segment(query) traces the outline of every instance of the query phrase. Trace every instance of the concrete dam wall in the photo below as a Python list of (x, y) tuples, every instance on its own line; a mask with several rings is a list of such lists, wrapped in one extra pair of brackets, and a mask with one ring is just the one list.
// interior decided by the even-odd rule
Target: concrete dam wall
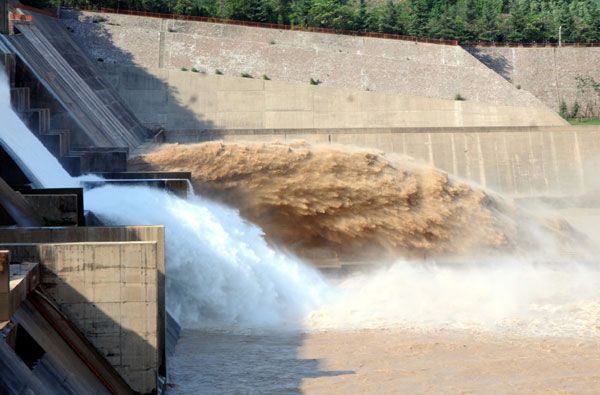
[(130, 66), (122, 66), (104, 63), (98, 64), (98, 69), (117, 91), (143, 124), (149, 127), (161, 126), (168, 130), (228, 129), (342, 128), (469, 126), (541, 126), (564, 125), (565, 121), (552, 111), (542, 108), (491, 105), (479, 102), (436, 99), (432, 98), (401, 95), (388, 92), (377, 92), (235, 77), (210, 75), (170, 69), (150, 68), (142, 69)]
[(452, 99), (458, 94), (470, 101), (492, 104), (544, 108), (544, 104), (529, 92), (517, 90), (514, 86), (460, 47), (389, 40), (292, 31), (285, 31), (208, 23), (203, 23), (85, 12), (63, 12), (61, 21), (73, 31), (73, 37), (93, 60), (101, 59), (105, 63), (174, 69), (194, 67), (200, 71), (212, 74), (218, 69), (227, 75), (237, 76), (245, 72), (259, 79), (264, 74), (273, 80), (307, 84), (310, 78), (321, 81), (324, 86), (361, 90), (386, 91), (405, 95)]
[(338, 144), (378, 149), (387, 153), (396, 153), (411, 156), (422, 162), (516, 198), (580, 196), (598, 189), (597, 175), (600, 168), (600, 127), (552, 127), (546, 128), (411, 128), (361, 130), (357, 129), (289, 130), (244, 130), (193, 132), (167, 132), (167, 142), (191, 143), (214, 140), (235, 141), (290, 141), (302, 139), (316, 144)]

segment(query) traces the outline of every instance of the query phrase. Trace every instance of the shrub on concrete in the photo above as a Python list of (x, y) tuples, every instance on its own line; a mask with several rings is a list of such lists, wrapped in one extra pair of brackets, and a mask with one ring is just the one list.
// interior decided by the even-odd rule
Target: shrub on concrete
[(322, 82), (321, 81), (317, 79), (318, 80), (315, 80), (311, 77), (309, 81), (310, 85), (318, 85)]
[(464, 97), (462, 97), (460, 93), (457, 93), (454, 98), (454, 100), (460, 101), (464, 101), (465, 100)]
[(579, 103), (576, 101), (575, 101), (572, 106), (570, 116), (570, 118), (577, 118), (579, 115)]
[(565, 119), (568, 119), (569, 115), (567, 105), (565, 101), (563, 100), (562, 99), (559, 105), (559, 115)]
[(582, 102), (578, 109), (579, 118), (600, 118), (600, 82), (596, 82), (595, 79), (589, 76), (578, 76), (575, 78), (577, 89), (577, 96), (582, 99)]
[(246, 78), (253, 78), (251, 74), (243, 72), (242, 74), (241, 72), (241, 77)]
[(516, 89), (520, 90), (521, 89), (521, 85), (519, 84), (517, 84), (516, 87)]
[(264, 73), (262, 77), (263, 79), (264, 80), (270, 80), (270, 78), (265, 74)]
[(192, 67), (191, 70), (192, 72), (196, 73), (199, 71), (194, 67)]
[(172, 28), (170, 27), (169, 27), (168, 29), (169, 30), (167, 31), (172, 33), (176, 31)]
[(223, 74), (219, 69), (215, 69), (215, 74), (218, 75), (223, 75)]
[(269, 42), (270, 45), (274, 45), (275, 43), (275, 41), (271, 39)]
[(182, 66), (180, 70), (183, 71), (187, 71), (187, 68), (183, 67)]

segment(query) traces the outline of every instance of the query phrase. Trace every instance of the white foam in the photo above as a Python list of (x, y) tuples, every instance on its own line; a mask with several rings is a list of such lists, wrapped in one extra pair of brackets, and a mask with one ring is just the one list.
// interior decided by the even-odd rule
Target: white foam
[(102, 220), (112, 224), (164, 224), (166, 228), (167, 280), (167, 306), (178, 318), (189, 325), (208, 327), (219, 326), (241, 326), (292, 325), (323, 302), (329, 289), (318, 273), (290, 256), (269, 247), (262, 237), (262, 231), (257, 227), (241, 219), (236, 211), (200, 198), (180, 199), (163, 191), (141, 187), (123, 187), (107, 186), (88, 191), (85, 196), (85, 202)]
[(600, 336), (600, 268), (588, 265), (572, 263), (559, 265), (539, 264), (528, 260), (506, 257), (498, 261), (482, 263), (474, 262), (458, 265), (400, 261), (388, 267), (369, 273), (359, 273), (340, 281), (336, 300), (309, 314), (304, 321), (308, 330), (338, 329), (393, 328), (426, 330), (445, 328), (500, 332), (529, 335), (560, 336)]

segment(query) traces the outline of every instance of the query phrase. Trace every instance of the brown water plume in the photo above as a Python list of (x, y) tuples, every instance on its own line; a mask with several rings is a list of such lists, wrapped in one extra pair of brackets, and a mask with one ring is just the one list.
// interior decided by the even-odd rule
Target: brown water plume
[(391, 157), (372, 151), (360, 151), (328, 146), (311, 146), (303, 142), (287, 143), (234, 143), (210, 142), (196, 145), (165, 145), (155, 152), (136, 157), (128, 164), (131, 170), (191, 171), (196, 193), (238, 208), (242, 216), (262, 227), (268, 239), (302, 255), (337, 254), (341, 256), (363, 256), (384, 251), (393, 256), (428, 256), (471, 253), (478, 250), (505, 249), (514, 245), (519, 232), (510, 215), (512, 208), (465, 182), (450, 179), (444, 172), (418, 164), (406, 157)]

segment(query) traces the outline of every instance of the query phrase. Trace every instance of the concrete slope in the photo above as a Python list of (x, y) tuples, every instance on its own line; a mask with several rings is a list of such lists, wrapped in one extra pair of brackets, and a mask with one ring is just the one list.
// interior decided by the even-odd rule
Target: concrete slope
[(194, 67), (200, 71), (212, 74), (218, 69), (227, 75), (239, 76), (244, 71), (259, 79), (264, 74), (273, 80), (308, 84), (310, 78), (321, 81), (322, 85), (350, 89), (393, 92), (405, 95), (452, 99), (459, 94), (468, 100), (491, 104), (543, 108), (547, 107), (531, 94), (518, 89), (459, 47), (379, 39), (206, 23), (166, 20), (120, 15), (83, 12), (65, 12), (62, 21), (74, 31), (73, 35), (92, 59), (103, 58), (104, 62), (138, 66), (177, 69)]
[(522, 89), (529, 91), (542, 100), (548, 107), (557, 110), (561, 100), (565, 101), (570, 109), (576, 100), (583, 111), (589, 105), (598, 110), (597, 96), (590, 90), (586, 91), (578, 88), (577, 77), (591, 77), (600, 82), (600, 48), (583, 48), (571, 47), (549, 48), (485, 48), (473, 47), (465, 49), (478, 59), (511, 83), (521, 85)]
[(21, 24), (17, 26), (21, 34), (2, 37), (6, 44), (20, 57), (77, 121), (93, 143), (99, 147), (121, 146), (132, 149), (143, 143), (147, 137), (147, 132), (122, 102), (114, 91), (97, 73), (94, 66), (80, 50), (58, 21), (52, 18), (35, 14), (33, 24)]

